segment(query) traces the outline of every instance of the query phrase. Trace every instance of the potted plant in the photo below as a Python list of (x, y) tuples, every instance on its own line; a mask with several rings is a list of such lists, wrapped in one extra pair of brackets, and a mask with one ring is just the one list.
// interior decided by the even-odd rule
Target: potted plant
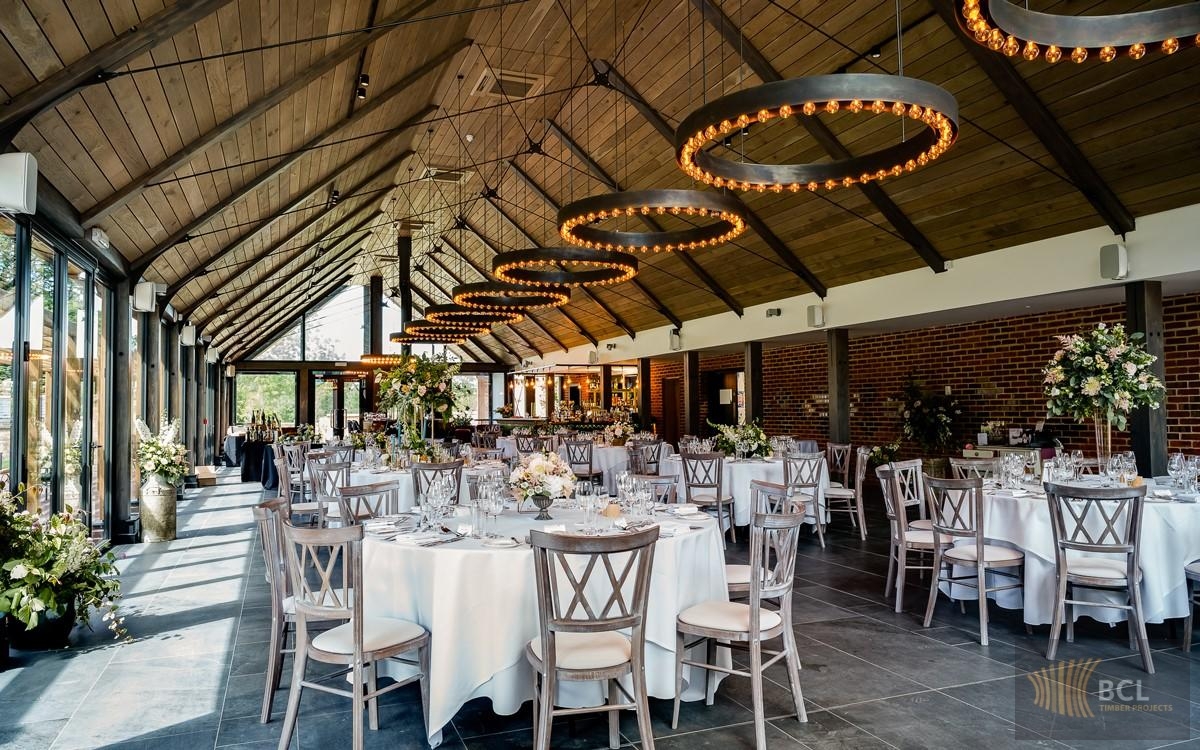
[(901, 420), (903, 438), (916, 442), (923, 452), (929, 465), (928, 474), (935, 476), (945, 476), (948, 469), (948, 460), (945, 453), (952, 440), (954, 419), (962, 414), (956, 399), (949, 395), (923, 392), (914, 380), (910, 380), (901, 395), (901, 403), (897, 410)]
[(121, 593), (113, 554), (92, 541), (86, 520), (71, 510), (42, 519), (26, 510), (20, 491), (16, 497), (4, 490), (0, 495), (0, 549), (4, 550), (0, 566), (0, 616), (4, 618), (7, 637), (14, 647), (25, 650), (66, 646), (70, 632), (76, 623), (88, 624), (92, 609), (105, 609), (104, 620), (117, 638), (125, 635), (123, 619), (117, 615), (117, 601)]
[(145, 423), (140, 419), (135, 422), (140, 439), (137, 450), (139, 466), (143, 482), (141, 490), (140, 513), (143, 541), (150, 542), (170, 541), (176, 538), (176, 518), (177, 486), (189, 471), (186, 446), (176, 440), (180, 428), (178, 420), (169, 422), (156, 437)]
[(1092, 420), (1095, 432), (1099, 465), (1104, 468), (1111, 453), (1111, 432), (1114, 424), (1120, 431), (1125, 429), (1129, 412), (1136, 407), (1159, 408), (1165, 394), (1164, 384), (1149, 369), (1157, 358), (1145, 351), (1141, 343), (1142, 333), (1127, 334), (1123, 325), (1099, 323), (1094, 329), (1078, 334), (1058, 337), (1060, 346), (1043, 370), (1048, 416), (1067, 415), (1079, 422)]

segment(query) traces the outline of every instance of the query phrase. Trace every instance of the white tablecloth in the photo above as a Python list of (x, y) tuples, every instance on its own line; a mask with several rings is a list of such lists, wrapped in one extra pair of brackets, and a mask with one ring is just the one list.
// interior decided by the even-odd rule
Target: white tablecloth
[[(432, 745), (441, 741), (441, 730), (468, 700), (488, 696), (497, 714), (513, 714), (532, 696), (533, 673), (524, 655), (525, 644), (538, 635), (536, 590), (531, 549), (525, 545), (508, 549), (490, 549), (473, 540), (429, 548), (368, 537), (364, 545), (365, 608), (369, 614), (405, 618), (423, 625), (431, 634), (431, 658), (429, 739)], [(674, 697), (675, 620), (680, 611), (704, 600), (727, 598), (721, 541), (714, 522), (702, 521), (702, 529), (659, 540), (653, 566), (646, 627), (646, 673), (649, 695), (660, 698)], [(500, 533), (523, 538), (530, 529), (553, 523), (571, 524), (581, 519), (582, 513), (552, 509), (553, 522), (535, 522), (533, 516), (507, 511), (499, 518)], [(599, 683), (564, 684), (558, 705), (598, 705), (603, 702)], [(685, 672), (685, 681), (697, 683), (685, 690), (685, 700), (702, 699), (703, 680), (690, 680), (690, 669)], [(390, 665), (388, 674), (398, 674), (401, 665)]]
[[(1032, 626), (1052, 623), (1055, 598), (1055, 555), (1048, 501), (1042, 494), (1014, 498), (1011, 491), (1001, 490), (984, 494), (984, 531), (987, 538), (1021, 550), (1025, 553), (1024, 589), (1013, 589), (992, 594), (999, 605), (1011, 609), (1024, 608), (1023, 620)], [(1200, 503), (1158, 502), (1149, 497), (1143, 509), (1140, 556), (1143, 613), (1147, 622), (1160, 623), (1167, 619), (1185, 617), (1189, 608), (1186, 593), (1185, 565), (1200, 558)], [(1115, 623), (1126, 619), (1125, 611), (1106, 607), (1086, 607), (1075, 605), (1076, 620), (1081, 614), (1102, 622)], [(1078, 599), (1124, 600), (1121, 594), (1078, 589)], [(974, 589), (959, 588), (955, 594), (974, 599)]]
[[(616, 475), (629, 469), (627, 446), (618, 446), (600, 445), (593, 447), (592, 463), (595, 468), (603, 471), (603, 481), (607, 492), (611, 495), (616, 495)], [(660, 474), (662, 470), (662, 460), (670, 456), (673, 451), (669, 444), (663, 443), (660, 456)], [(558, 449), (559, 455), (566, 459), (566, 449), (564, 445)]]
[[(753, 510), (750, 486), (751, 481), (756, 480), (782, 484), (784, 480), (784, 465), (780, 458), (742, 460), (728, 459), (723, 460), (723, 492), (734, 499), (734, 516), (737, 525), (744, 526), (750, 523)], [(660, 465), (660, 474), (673, 474), (678, 476), (678, 494), (680, 503), (686, 501), (685, 481), (681, 456), (676, 455), (663, 459)], [(828, 487), (828, 476), (826, 472), (822, 479), (818, 504), (824, 508), (824, 494)], [(811, 505), (806, 510), (806, 522), (811, 523), (816, 522)]]

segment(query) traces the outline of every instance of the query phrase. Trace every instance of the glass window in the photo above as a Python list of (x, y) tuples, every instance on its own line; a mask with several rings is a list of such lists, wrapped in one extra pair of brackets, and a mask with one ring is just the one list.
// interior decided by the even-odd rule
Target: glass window
[(29, 510), (47, 515), (51, 512), (51, 504), (54, 458), (54, 443), (52, 417), (55, 300), (55, 253), (38, 236), (32, 239), (30, 273), (30, 301), (28, 327), (29, 359), (26, 368), (25, 391), (25, 468), (26, 494)]
[(0, 484), (8, 485), (11, 466), (13, 407), (13, 357), (16, 326), (15, 288), (17, 259), (15, 235), (15, 224), (11, 218), (0, 215)]
[[(142, 358), (144, 354), (141, 344), (141, 314), (133, 311), (130, 303), (130, 338), (128, 344), (129, 358), (128, 356), (129, 368), (131, 423), (138, 418), (147, 419), (144, 409), (143, 378), (144, 365)], [(134, 459), (131, 463), (131, 476), (130, 497), (138, 497), (138, 489), (141, 484), (139, 462)], [(137, 430), (130, 429), (131, 456), (137, 457)]]
[(297, 374), (293, 372), (237, 372), (236, 377), (236, 422), (243, 424), (249, 423), (252, 411), (262, 411), (277, 416), (282, 426), (289, 427), (297, 425)]
[(346, 286), (334, 294), (315, 310), (305, 317), (305, 359), (311, 361), (347, 361), (360, 359), (364, 351), (364, 304), (362, 286)]
[(87, 307), (90, 282), (89, 273), (68, 262), (65, 294), (66, 315), (65, 338), (65, 366), (62, 372), (65, 438), (63, 442), (63, 509), (84, 510), (83, 473), (85, 442), (85, 410), (91, 401), (86, 390), (85, 368), (91, 364), (86, 360), (89, 333)]
[(304, 358), (301, 349), (302, 338), (301, 334), (302, 324), (297, 322), (297, 325), (281, 334), (250, 359), (254, 360), (287, 361), (298, 361)]
[(108, 435), (108, 367), (109, 345), (107, 326), (108, 322), (110, 291), (96, 283), (94, 289), (92, 337), (92, 380), (91, 387), (92, 409), (89, 445), (85, 450), (90, 450), (90, 505), (92, 529), (101, 534), (105, 528), (107, 488), (107, 478), (104, 445)]
[(456, 416), (465, 416), (473, 421), (488, 421), (489, 379), (487, 375), (458, 375), (453, 378), (453, 392), (455, 399), (455, 405), (454, 412)]

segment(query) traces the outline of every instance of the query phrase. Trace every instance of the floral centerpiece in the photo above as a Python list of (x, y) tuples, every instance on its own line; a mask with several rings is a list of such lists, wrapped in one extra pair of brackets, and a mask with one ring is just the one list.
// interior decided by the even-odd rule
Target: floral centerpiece
[(493, 410), (502, 418), (511, 418), (514, 414), (515, 410), (513, 404), (505, 404)]
[(618, 421), (606, 426), (603, 431), (604, 438), (610, 445), (619, 446), (624, 444), (634, 432), (633, 428), (629, 423)]
[(878, 445), (874, 445), (871, 449), (868, 456), (868, 463), (872, 468), (895, 461), (899, 453), (900, 442), (898, 439), (889, 443)]
[(547, 453), (532, 453), (524, 456), (510, 474), (509, 485), (519, 500), (533, 500), (541, 511), (535, 520), (547, 520), (551, 518), (546, 510), (554, 499), (569, 497), (575, 490), (576, 478), (568, 463), (556, 453)]
[(379, 409), (397, 412), (402, 426), (400, 433), (403, 446), (411, 450), (419, 450), (423, 441), (422, 425), (426, 415), (444, 416), (452, 413), (454, 403), (453, 388), (453, 377), (459, 372), (459, 364), (448, 361), (443, 354), (432, 357), (409, 355), (396, 367), (377, 376)]
[(533, 428), (526, 426), (518, 426), (512, 428), (511, 435), (516, 436), (529, 436), (533, 435)]
[(357, 450), (364, 450), (369, 447), (375, 447), (382, 451), (388, 449), (388, 438), (385, 432), (359, 431), (349, 433), (349, 441), (352, 447)]
[(737, 426), (716, 424), (709, 421), (708, 425), (717, 430), (714, 440), (714, 449), (729, 455), (734, 455), (743, 451), (747, 457), (765, 457), (770, 454), (771, 448), (768, 437), (762, 427), (755, 421), (741, 423)]
[(1043, 370), (1048, 416), (1068, 416), (1079, 422), (1092, 419), (1096, 433), (1098, 456), (1103, 466), (1111, 452), (1111, 430), (1113, 425), (1122, 430), (1126, 429), (1128, 412), (1137, 407), (1160, 408), (1165, 392), (1164, 383), (1150, 370), (1157, 357), (1148, 353), (1140, 342), (1145, 337), (1140, 333), (1127, 334), (1123, 325), (1099, 323), (1093, 330), (1058, 337), (1060, 347)]
[(121, 595), (113, 554), (105, 550), (105, 545), (93, 543), (85, 518), (70, 510), (41, 519), (27, 511), (20, 497), (4, 491), (0, 494), (0, 548), (4, 557), (0, 562), (0, 614), (32, 631), (42, 622), (57, 630), (58, 645), (65, 645), (71, 628), (76, 622), (87, 624), (93, 609), (105, 609), (103, 619), (116, 638), (126, 635), (122, 617), (117, 616), (117, 601)]
[(901, 403), (897, 410), (901, 423), (903, 437), (915, 442), (927, 453), (944, 452), (952, 441), (954, 419), (962, 414), (957, 401), (951, 396), (934, 393), (924, 393), (914, 381), (910, 381), (901, 396)]
[(154, 435), (144, 421), (138, 419), (135, 424), (139, 439), (137, 451), (139, 468), (144, 478), (157, 477), (164, 483), (173, 486), (178, 484), (187, 474), (189, 469), (186, 446), (176, 440), (180, 430), (180, 420), (173, 420), (167, 423), (158, 435)]

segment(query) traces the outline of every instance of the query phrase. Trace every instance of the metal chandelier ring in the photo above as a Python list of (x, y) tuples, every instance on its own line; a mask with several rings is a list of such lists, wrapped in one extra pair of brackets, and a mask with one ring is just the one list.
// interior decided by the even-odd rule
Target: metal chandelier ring
[[(682, 121), (677, 130), (675, 140), (677, 162), (686, 174), (707, 184), (735, 189), (781, 192), (845, 187), (910, 172), (942, 155), (958, 136), (958, 107), (954, 96), (939, 86), (914, 78), (880, 74), (833, 74), (778, 81), (735, 92), (703, 105)], [(917, 134), (891, 146), (866, 154), (810, 164), (769, 164), (740, 162), (718, 156), (708, 147), (720, 143), (730, 134), (773, 119), (836, 113), (840, 111), (906, 117), (924, 126)]]
[(438, 335), (442, 334), (449, 335), (480, 335), (489, 332), (490, 324), (478, 324), (469, 326), (461, 323), (448, 324), (425, 320), (417, 320), (407, 323), (404, 327), (404, 333), (408, 335), (422, 335), (427, 334)]
[(1076, 16), (1033, 11), (1006, 0), (956, 0), (959, 23), (977, 42), (1011, 57), (1020, 54), (1027, 60), (1034, 60), (1043, 55), (1048, 63), (1056, 63), (1065, 56), (1080, 64), (1093, 55), (1106, 62), (1111, 61), (1123, 50), (1134, 60), (1146, 55), (1148, 45), (1156, 45), (1163, 54), (1174, 54), (1186, 41), (1200, 46), (1200, 3), (1192, 2), (1165, 8), (1110, 15)]
[(532, 287), (523, 285), (489, 281), (459, 285), (452, 289), (453, 300), (457, 305), (484, 310), (529, 310), (550, 307), (559, 307), (570, 301), (570, 291), (560, 287)]
[[(560, 236), (570, 244), (587, 248), (607, 251), (638, 250), (644, 252), (691, 250), (727, 243), (746, 231), (746, 209), (738, 198), (716, 192), (675, 189), (654, 189), (650, 190), (626, 191), (590, 196), (573, 202), (561, 208), (557, 214)], [(680, 230), (636, 232), (602, 228), (599, 223), (609, 219), (640, 216), (650, 218), (666, 216), (709, 218), (709, 223)]]
[(504, 252), (493, 259), (492, 275), (505, 282), (535, 286), (584, 286), (607, 285), (626, 281), (637, 275), (639, 262), (633, 255), (581, 247), (549, 247)]
[(434, 304), (426, 307), (424, 313), (425, 320), (450, 326), (473, 327), (480, 325), (492, 325), (502, 323), (516, 323), (524, 319), (524, 315), (518, 310), (486, 310), (465, 307), (455, 304)]

